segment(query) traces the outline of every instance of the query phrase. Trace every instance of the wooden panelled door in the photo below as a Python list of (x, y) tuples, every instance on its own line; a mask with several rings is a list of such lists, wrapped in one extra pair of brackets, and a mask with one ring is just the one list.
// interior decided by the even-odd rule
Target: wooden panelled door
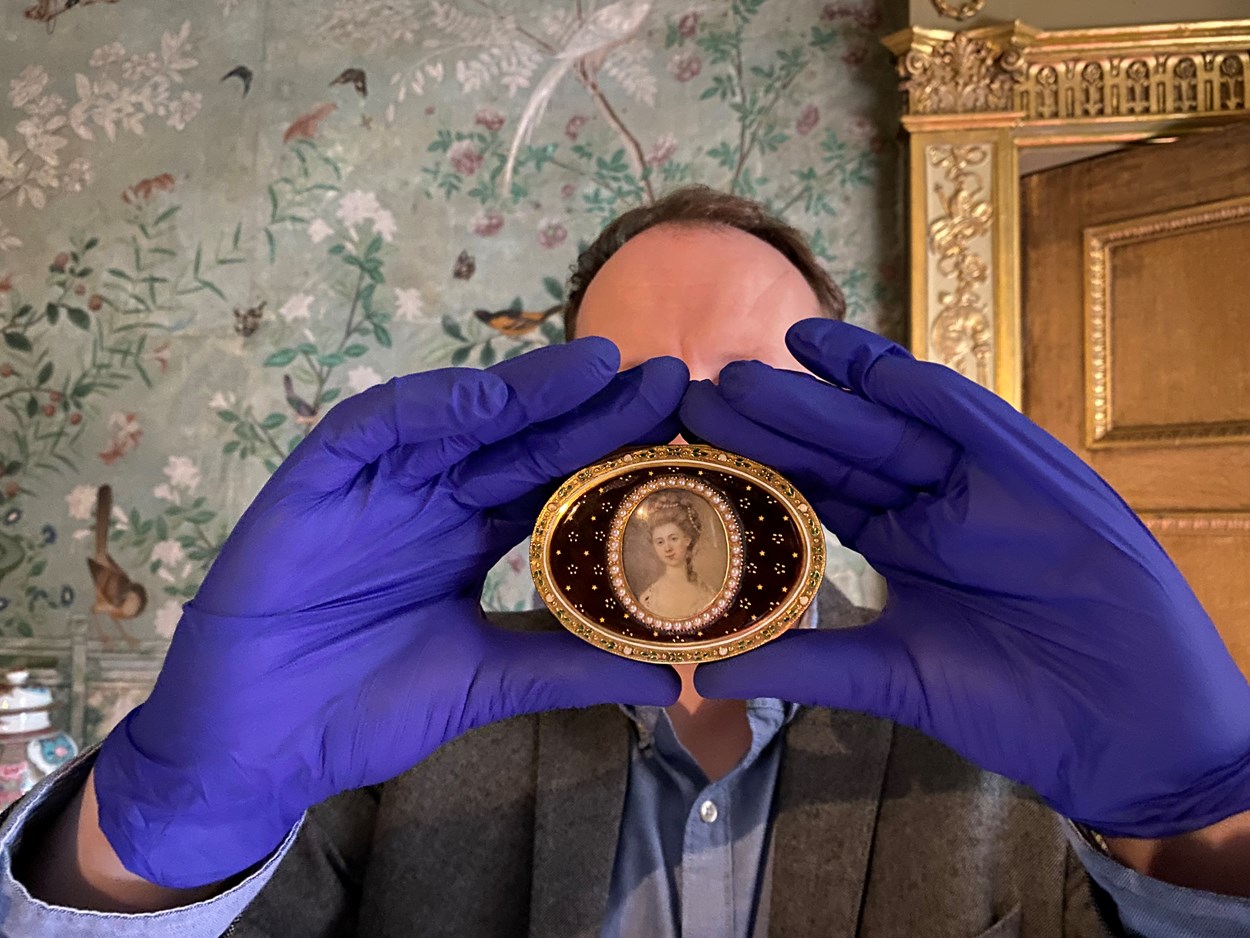
[(1250, 121), (1245, 125), (1192, 135), (1170, 144), (1145, 145), (1033, 174), (1022, 179), (1023, 368), (1025, 413), (1075, 451), (1116, 488), (1145, 522), (1185, 575), (1244, 671), (1250, 677)]

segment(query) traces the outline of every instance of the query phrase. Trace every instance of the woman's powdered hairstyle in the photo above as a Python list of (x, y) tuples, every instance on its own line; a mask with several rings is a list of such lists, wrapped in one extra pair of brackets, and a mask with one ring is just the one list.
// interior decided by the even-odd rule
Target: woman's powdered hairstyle
[(687, 495), (673, 490), (662, 490), (646, 498), (645, 504), (649, 503), (649, 510), (645, 517), (645, 521), (649, 534), (653, 535), (656, 528), (668, 524), (676, 525), (691, 541), (685, 559), (687, 581), (693, 582), (697, 580), (693, 565), (693, 554), (702, 533), (702, 523), (698, 516), (697, 510)]
[(579, 256), (572, 268), (563, 315), (565, 336), (574, 337), (579, 310), (588, 285), (602, 267), (627, 241), (646, 230), (664, 224), (736, 228), (764, 241), (784, 255), (800, 272), (815, 293), (823, 315), (837, 320), (845, 316), (845, 298), (840, 288), (815, 258), (802, 232), (770, 213), (759, 203), (743, 197), (722, 192), (703, 185), (691, 185), (674, 190), (653, 203), (630, 210), (613, 220)]

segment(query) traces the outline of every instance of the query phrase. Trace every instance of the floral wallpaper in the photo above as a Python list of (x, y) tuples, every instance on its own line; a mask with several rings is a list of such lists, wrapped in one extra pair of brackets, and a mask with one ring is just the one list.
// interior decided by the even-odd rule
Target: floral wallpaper
[[(0, 17), (0, 639), (64, 633), (69, 615), (89, 615), (93, 633), (114, 644), (168, 636), (232, 525), (264, 480), (335, 401), (398, 373), (455, 364), (483, 366), (562, 338), (557, 312), (575, 253), (615, 214), (695, 180), (759, 198), (810, 234), (816, 252), (847, 291), (851, 320), (898, 337), (903, 323), (894, 82), (874, 0), (615, 0), (312, 0), (300, 4), (236, 0), (191, 5), (122, 0), (39, 0), (6, 4)], [(484, 601), (495, 609), (534, 605), (522, 547), (491, 573)], [(833, 550), (830, 575), (857, 602), (880, 602), (880, 583), (856, 554)]]

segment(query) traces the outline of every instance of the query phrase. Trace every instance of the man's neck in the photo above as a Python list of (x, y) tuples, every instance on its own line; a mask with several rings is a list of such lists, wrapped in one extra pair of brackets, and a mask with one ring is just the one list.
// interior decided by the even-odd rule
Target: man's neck
[(696, 761), (710, 781), (716, 781), (728, 774), (741, 760), (749, 750), (752, 738), (748, 721), (745, 701), (709, 699), (701, 697), (695, 688), (693, 678), (696, 665), (675, 665), (682, 681), (681, 694), (677, 702), (666, 709), (678, 739)]

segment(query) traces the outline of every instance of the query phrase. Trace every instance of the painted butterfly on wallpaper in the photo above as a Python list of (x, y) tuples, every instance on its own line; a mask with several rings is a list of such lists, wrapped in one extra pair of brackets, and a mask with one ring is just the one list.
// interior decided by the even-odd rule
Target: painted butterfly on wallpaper
[(259, 304), (242, 312), (237, 308), (233, 310), (235, 319), (234, 328), (236, 333), (246, 338), (255, 334), (261, 323), (266, 302), (262, 300)]
[(479, 308), (473, 312), (476, 317), (488, 326), (509, 337), (517, 337), (525, 335), (535, 330), (547, 319), (562, 309), (561, 303), (541, 311), (526, 311), (512, 307), (493, 311)]
[[(111, 618), (119, 633), (132, 649), (138, 648), (138, 641), (122, 626), (122, 620), (136, 618), (147, 607), (148, 597), (145, 587), (130, 578), (107, 551), (113, 502), (111, 485), (103, 484), (98, 487), (95, 517), (95, 555), (86, 559), (94, 587), (95, 597), (91, 610), (93, 614), (106, 614)], [(111, 638), (96, 619), (92, 619), (95, 629), (106, 649), (111, 643)]]
[(455, 279), (468, 280), (472, 278), (476, 270), (476, 262), (474, 257), (466, 250), (462, 250), (456, 259), (453, 269), (453, 276)]

